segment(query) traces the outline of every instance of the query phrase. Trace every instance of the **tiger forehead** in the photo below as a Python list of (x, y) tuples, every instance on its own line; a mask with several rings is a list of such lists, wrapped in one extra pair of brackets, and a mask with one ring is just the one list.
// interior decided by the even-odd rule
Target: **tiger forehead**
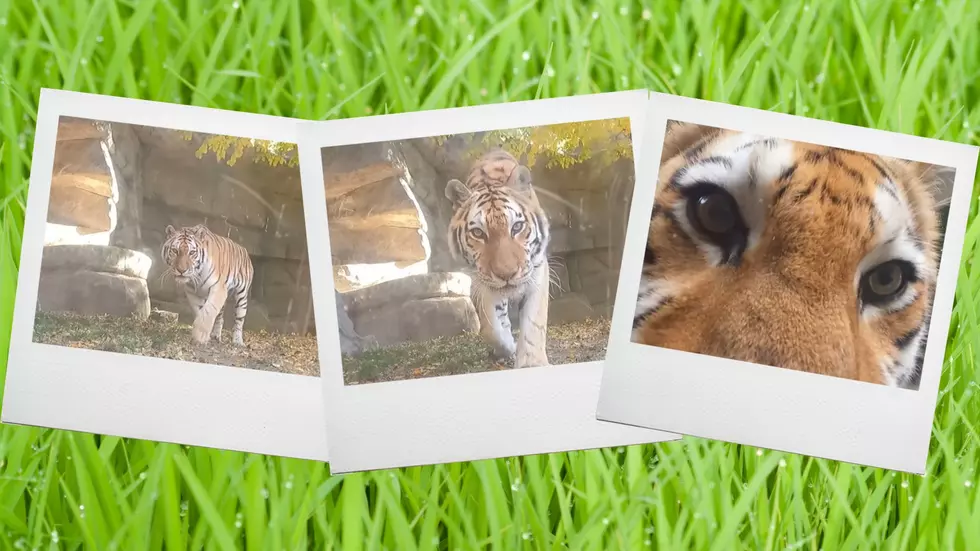
[(516, 159), (512, 155), (501, 152), (496, 154), (490, 154), (483, 157), (478, 161), (472, 169), (467, 179), (467, 183), (471, 186), (478, 185), (482, 183), (488, 184), (493, 183), (503, 184), (507, 182), (513, 172), (519, 165)]
[(791, 190), (799, 191), (806, 195), (817, 192), (823, 200), (835, 205), (854, 206), (873, 210), (875, 195), (880, 185), (898, 200), (899, 194), (896, 179), (881, 160), (869, 154), (802, 142), (795, 142), (726, 130), (720, 130), (707, 136), (684, 152), (685, 164), (677, 168), (679, 173), (687, 166), (716, 159), (730, 159), (734, 156), (748, 154), (756, 155), (759, 162), (765, 162), (780, 147), (792, 147), (791, 163), (782, 170), (773, 182), (758, 182), (763, 184), (771, 183), (780, 194)]
[(468, 217), (472, 225), (481, 222), (488, 227), (507, 226), (510, 220), (507, 212), (512, 212), (515, 219), (521, 219), (520, 210), (520, 203), (508, 188), (495, 185), (478, 186), (468, 213)]

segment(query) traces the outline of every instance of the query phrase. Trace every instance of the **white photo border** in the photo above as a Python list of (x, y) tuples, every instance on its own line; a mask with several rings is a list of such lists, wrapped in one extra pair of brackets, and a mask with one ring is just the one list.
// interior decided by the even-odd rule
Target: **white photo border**
[(327, 461), (327, 440), (321, 424), (308, 421), (323, 419), (320, 381), (313, 377), (66, 347), (33, 342), (34, 323), (59, 118), (63, 116), (198, 132), (296, 143), (296, 119), (42, 88), (40, 96), (20, 266), (1, 422), (102, 434), (303, 459)]
[[(318, 323), (326, 424), (331, 444), (331, 472), (340, 473), (656, 442), (678, 439), (677, 435), (597, 421), (594, 414), (603, 362), (594, 362), (344, 386), (334, 293), (315, 293), (317, 311), (330, 312)], [(310, 243), (320, 243), (320, 249), (310, 254), (311, 273), (317, 282), (333, 282), (322, 165), (321, 150), (326, 147), (624, 117), (631, 117), (635, 167), (647, 95), (647, 91), (631, 91), (539, 100), (300, 124), (299, 138), (302, 172)]]
[[(599, 419), (737, 443), (920, 474), (925, 472), (930, 437), (977, 162), (978, 147), (689, 98), (653, 93), (647, 115), (644, 149), (627, 236), (597, 412)], [(673, 120), (742, 131), (945, 166), (956, 169), (920, 386), (918, 390), (908, 390), (655, 347), (631, 342), (630, 335), (667, 120)]]

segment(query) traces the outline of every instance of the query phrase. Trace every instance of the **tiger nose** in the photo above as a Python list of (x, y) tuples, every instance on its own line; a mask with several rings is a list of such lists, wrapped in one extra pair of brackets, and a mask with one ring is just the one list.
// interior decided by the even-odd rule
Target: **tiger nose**
[(496, 271), (497, 275), (503, 280), (508, 282), (512, 280), (517, 276), (518, 272), (518, 267), (499, 267)]

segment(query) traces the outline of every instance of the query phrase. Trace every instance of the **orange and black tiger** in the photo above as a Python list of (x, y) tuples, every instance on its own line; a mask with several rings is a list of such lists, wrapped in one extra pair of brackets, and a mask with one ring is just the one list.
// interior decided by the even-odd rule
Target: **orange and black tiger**
[(234, 344), (243, 345), (243, 327), (248, 305), (248, 297), (253, 277), (253, 265), (246, 249), (230, 239), (213, 233), (203, 223), (195, 226), (176, 229), (172, 226), (167, 226), (161, 255), (178, 283), (182, 285), (186, 296), (195, 314), (191, 338), (198, 343), (206, 343), (211, 337), (221, 343), (225, 303), (230, 299), (235, 301), (235, 319), (232, 339)]
[(932, 190), (939, 174), (932, 166), (841, 149), (683, 123), (671, 123), (666, 134), (634, 322), (632, 341), (690, 352), (906, 388), (918, 387), (938, 266), (939, 229)]
[[(448, 229), (448, 242), (453, 256), (465, 263), (472, 277), (471, 295), (481, 323), (481, 334), (491, 344), (496, 359), (507, 360), (516, 356), (515, 364), (517, 368), (549, 365), (546, 348), (547, 322), (550, 286), (548, 255), (550, 236), (549, 222), (532, 186), (530, 170), (505, 151), (498, 150), (484, 155), (475, 162), (465, 182), (455, 179), (448, 181), (445, 195), (453, 202), (454, 212)], [(511, 300), (518, 306), (519, 333), (516, 345), (512, 334), (508, 310)]]

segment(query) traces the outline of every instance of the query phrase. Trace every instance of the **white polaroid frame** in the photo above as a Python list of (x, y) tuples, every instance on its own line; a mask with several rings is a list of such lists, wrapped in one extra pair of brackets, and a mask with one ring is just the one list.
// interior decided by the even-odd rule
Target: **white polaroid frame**
[(320, 380), (312, 377), (35, 343), (32, 339), (59, 117), (64, 116), (296, 143), (295, 119), (48, 89), (41, 90), (20, 267), (2, 413), (3, 422), (306, 459), (327, 461), (327, 434), (316, 420), (323, 419)]
[[(978, 155), (977, 147), (706, 101), (652, 93), (644, 140), (645, 144), (630, 221), (597, 412), (598, 419), (919, 474), (924, 473), (933, 418)], [(667, 349), (630, 342), (633, 318), (666, 126), (669, 119), (742, 131), (952, 167), (956, 170), (920, 387), (914, 391)]]
[[(677, 435), (597, 421), (594, 414), (603, 362), (593, 362), (344, 386), (337, 321), (335, 313), (318, 319), (325, 416), (331, 449), (331, 472), (339, 473), (645, 443), (677, 439)], [(640, 134), (647, 102), (647, 91), (631, 91), (371, 117), (316, 123), (301, 123), (299, 133), (302, 175), (310, 241), (321, 246), (311, 257), (311, 273), (316, 281), (333, 283), (322, 162), (313, 162), (325, 147), (624, 117), (630, 117), (635, 153), (639, 153)], [(314, 295), (318, 312), (336, 313), (334, 293), (321, 292)]]

